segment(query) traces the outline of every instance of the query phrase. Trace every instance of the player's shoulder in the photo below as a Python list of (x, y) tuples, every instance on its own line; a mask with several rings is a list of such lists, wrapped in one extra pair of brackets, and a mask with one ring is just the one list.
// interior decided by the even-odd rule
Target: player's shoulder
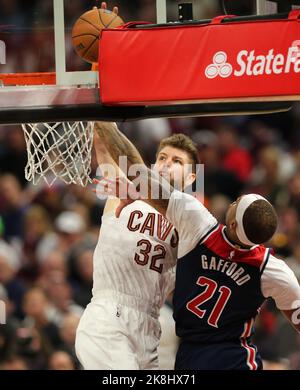
[(279, 301), (286, 297), (290, 294), (299, 298), (300, 290), (299, 284), (295, 275), (292, 270), (285, 261), (274, 256), (270, 255), (268, 261), (262, 274), (262, 288), (264, 296), (268, 296), (277, 297), (277, 302), (275, 298), (275, 300), (278, 308), (282, 310), (288, 310), (286, 303), (280, 303)]
[(265, 268), (265, 272), (271, 271), (274, 275), (277, 274), (286, 274), (290, 275), (294, 274), (292, 270), (284, 260), (275, 256), (273, 253), (270, 253), (270, 255), (266, 264)]
[(258, 268), (262, 268), (268, 259), (271, 251), (263, 245), (256, 245), (249, 249), (238, 248), (235, 244), (230, 241), (226, 234), (226, 227), (221, 224), (217, 224), (209, 231), (202, 241), (203, 246), (204, 245), (213, 252), (221, 258), (250, 265)]

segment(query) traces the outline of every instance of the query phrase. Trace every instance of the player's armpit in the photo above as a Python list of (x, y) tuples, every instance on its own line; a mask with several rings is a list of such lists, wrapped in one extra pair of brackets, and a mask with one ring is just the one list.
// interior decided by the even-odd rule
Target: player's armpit
[(104, 215), (111, 213), (115, 213), (115, 212), (119, 205), (120, 201), (121, 200), (114, 198), (116, 199), (110, 199), (108, 198), (106, 202), (105, 207), (103, 212), (103, 216)]
[(282, 312), (296, 330), (300, 333), (300, 301), (298, 302), (299, 306), (299, 307), (295, 309), (289, 310), (282, 310)]

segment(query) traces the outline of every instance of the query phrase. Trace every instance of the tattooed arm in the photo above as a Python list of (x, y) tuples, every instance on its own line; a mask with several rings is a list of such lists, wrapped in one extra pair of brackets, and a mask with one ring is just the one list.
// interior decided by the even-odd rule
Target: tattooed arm
[(94, 130), (94, 144), (97, 156), (97, 160), (99, 165), (109, 163), (111, 162), (110, 155), (117, 165), (119, 165), (119, 157), (123, 156), (127, 157), (128, 168), (133, 164), (144, 164), (143, 160), (140, 154), (136, 148), (129, 140), (124, 134), (122, 134), (115, 123), (107, 122), (96, 122)]
[[(113, 179), (117, 176), (128, 175), (128, 171), (123, 173), (119, 168), (119, 158), (123, 156), (126, 158), (127, 169), (129, 169), (132, 164), (144, 164), (143, 160), (139, 153), (133, 144), (128, 140), (126, 136), (121, 133), (115, 123), (105, 122), (96, 122), (94, 129), (94, 146), (98, 164), (101, 170), (101, 173), (104, 177)], [(111, 212), (118, 206), (119, 200), (110, 198), (106, 203), (104, 214)]]

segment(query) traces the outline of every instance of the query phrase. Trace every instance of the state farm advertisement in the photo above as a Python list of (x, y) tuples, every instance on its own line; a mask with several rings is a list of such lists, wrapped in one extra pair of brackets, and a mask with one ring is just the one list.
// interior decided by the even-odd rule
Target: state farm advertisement
[(103, 31), (100, 47), (100, 91), (102, 102), (108, 104), (156, 104), (183, 103), (211, 99), (283, 96), (291, 96), (300, 95), (300, 11), (293, 10), (287, 19), (240, 22), (220, 23), (220, 17), (206, 25), (200, 25), (163, 28), (111, 30)]

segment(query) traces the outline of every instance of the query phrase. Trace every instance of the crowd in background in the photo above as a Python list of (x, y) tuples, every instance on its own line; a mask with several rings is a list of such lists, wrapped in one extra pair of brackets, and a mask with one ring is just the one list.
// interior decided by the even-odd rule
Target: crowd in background
[[(93, 263), (93, 251), (98, 238), (104, 204), (92, 193), (90, 185), (86, 188), (55, 182), (51, 188), (41, 182), (37, 187), (25, 181), (24, 173), (27, 157), (24, 137), (20, 126), (2, 126), (0, 128), (0, 300), (6, 304), (6, 325), (0, 325), (0, 368), (6, 369), (80, 369), (74, 350), (75, 333), (81, 314), (91, 298)], [(256, 192), (268, 198), (276, 208), (279, 218), (279, 228), (270, 244), (274, 249), (276, 255), (284, 259), (293, 270), (300, 281), (300, 106), (296, 103), (291, 111), (279, 114), (251, 116), (187, 118), (181, 119), (153, 119), (119, 125), (120, 129), (132, 140), (148, 164), (154, 163), (156, 147), (161, 139), (174, 133), (184, 133), (190, 136), (198, 146), (200, 161), (204, 164), (205, 204), (220, 222), (224, 222), (225, 213), (231, 201), (245, 192)], [(7, 43), (7, 65), (1, 65), (1, 72), (54, 71), (54, 51), (49, 50), (53, 45), (53, 21), (52, 0), (24, 2), (15, 0), (0, 0), (1, 13), (0, 25), (18, 26), (20, 30), (17, 34), (2, 32), (7, 30), (0, 26), (0, 38)], [(264, 360), (266, 369), (300, 369), (300, 338), (269, 300), (263, 306), (256, 325), (256, 342)], [(108, 5), (120, 5), (120, 15), (126, 20), (155, 20), (155, 1), (141, 0), (123, 0)], [(80, 14), (94, 5), (95, 1), (65, 0), (66, 23), (70, 27)], [(88, 69), (88, 65), (75, 55), (68, 39), (69, 29), (67, 28), (67, 56), (70, 69)], [(219, 12), (214, 1), (202, 1), (202, 8), (196, 9), (200, 17), (213, 17)], [(173, 4), (169, 18), (176, 19), (176, 2), (169, 2)], [(97, 163), (93, 155), (92, 172), (96, 173)], [(243, 7), (251, 2), (243, 2)]]

